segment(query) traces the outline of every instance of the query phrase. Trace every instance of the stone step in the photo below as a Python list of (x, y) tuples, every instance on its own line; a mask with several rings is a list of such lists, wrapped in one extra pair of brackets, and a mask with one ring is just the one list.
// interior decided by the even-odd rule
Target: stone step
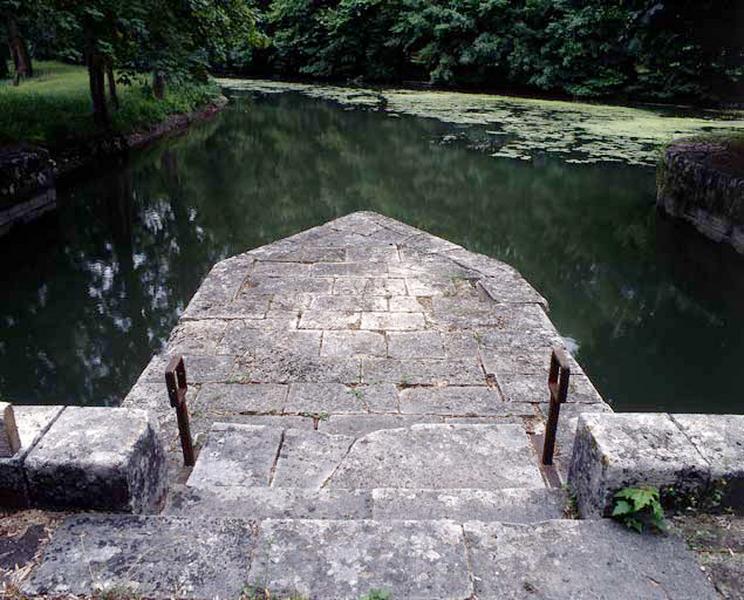
[(512, 424), (416, 424), (406, 427), (373, 431), (359, 437), (324, 433), (312, 430), (284, 429), (278, 427), (214, 423), (188, 482), (190, 486), (209, 489), (216, 486), (328, 488), (333, 489), (410, 488), (464, 489), (537, 488), (544, 486), (536, 454), (522, 425)]
[(22, 588), (27, 595), (60, 596), (64, 594), (89, 595), (116, 590), (117, 597), (186, 598), (291, 597), (330, 600), (358, 600), (374, 590), (385, 590), (395, 599), (428, 600), (527, 598), (571, 599), (576, 598), (713, 599), (718, 597), (683, 541), (671, 535), (638, 535), (609, 520), (578, 521), (565, 520), (526, 524), (436, 521), (313, 520), (269, 519), (261, 521), (168, 516), (80, 515), (69, 517), (55, 533), (41, 563)]
[(449, 490), (380, 488), (376, 489), (325, 489), (281, 488), (226, 486), (208, 489), (181, 486), (170, 494), (164, 513), (182, 516), (207, 516), (216, 515), (259, 519), (276, 518), (313, 519), (435, 520), (439, 519), (493, 521), (528, 523), (562, 518), (568, 497), (563, 490), (511, 488), (496, 490), (458, 489)]

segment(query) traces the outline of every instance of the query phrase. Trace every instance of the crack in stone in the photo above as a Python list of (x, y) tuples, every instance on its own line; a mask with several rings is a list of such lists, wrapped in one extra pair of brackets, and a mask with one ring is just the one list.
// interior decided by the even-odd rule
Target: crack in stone
[(286, 430), (282, 428), (282, 431), (274, 460), (271, 467), (268, 482), (268, 487), (272, 486), (274, 478), (280, 455), (285, 439)]
[(348, 447), (346, 451), (330, 474), (323, 482), (320, 487), (321, 489), (325, 488), (338, 470), (343, 462), (348, 456), (356, 443), (360, 438), (354, 438)]

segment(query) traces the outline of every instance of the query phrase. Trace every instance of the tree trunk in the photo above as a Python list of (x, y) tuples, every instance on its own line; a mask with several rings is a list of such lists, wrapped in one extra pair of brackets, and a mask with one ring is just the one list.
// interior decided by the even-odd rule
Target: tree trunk
[(10, 72), (8, 68), (7, 62), (8, 54), (8, 50), (4, 44), (0, 44), (0, 79), (5, 79), (10, 77)]
[(153, 74), (153, 94), (156, 99), (161, 100), (164, 98), (165, 92), (165, 77), (162, 71), (156, 70)]
[(113, 69), (112, 63), (109, 59), (106, 63), (106, 75), (108, 83), (109, 98), (115, 110), (119, 110), (119, 102), (116, 85), (116, 82)]
[(110, 127), (110, 122), (105, 91), (105, 60), (101, 55), (95, 52), (88, 53), (87, 61), (91, 98), (93, 106), (93, 113), (94, 121), (98, 126), (106, 128)]
[(32, 64), (25, 39), (21, 35), (14, 17), (10, 15), (7, 19), (7, 31), (8, 43), (15, 69), (15, 74), (14, 85), (18, 85), (21, 79), (33, 76)]

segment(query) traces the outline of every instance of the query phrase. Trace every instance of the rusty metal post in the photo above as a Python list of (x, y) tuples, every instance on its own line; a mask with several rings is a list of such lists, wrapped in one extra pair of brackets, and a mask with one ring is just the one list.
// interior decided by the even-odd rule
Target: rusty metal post
[(570, 366), (568, 358), (563, 350), (559, 348), (554, 348), (551, 357), (548, 385), (550, 396), (549, 414), (545, 432), (542, 460), (543, 465), (552, 465), (555, 446), (557, 427), (561, 404), (566, 402), (570, 375)]
[(192, 438), (190, 428), (188, 408), (186, 402), (186, 394), (188, 387), (184, 362), (182, 356), (176, 356), (169, 363), (165, 372), (165, 379), (171, 406), (176, 409), (177, 418), (180, 438), (185, 466), (193, 466), (195, 462), (195, 458)]

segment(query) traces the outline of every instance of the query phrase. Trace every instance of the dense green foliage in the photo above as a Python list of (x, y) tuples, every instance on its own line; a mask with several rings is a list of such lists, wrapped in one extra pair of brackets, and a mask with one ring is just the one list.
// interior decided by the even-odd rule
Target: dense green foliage
[[(40, 58), (59, 59), (87, 66), (90, 107), (96, 128), (110, 130), (123, 122), (137, 122), (148, 119), (116, 116), (111, 113), (130, 108), (119, 99), (118, 84), (144, 83), (143, 73), (152, 73), (152, 85), (139, 90), (142, 98), (149, 93), (164, 104), (155, 111), (166, 114), (170, 109), (166, 95), (166, 85), (180, 85), (179, 95), (197, 84), (206, 85), (208, 69), (215, 62), (223, 62), (248, 48), (262, 43), (262, 38), (255, 31), (253, 10), (248, 0), (125, 0), (0, 0), (0, 22), (5, 25), (0, 31), (0, 43), (8, 47), (12, 58), (15, 86), (34, 76), (33, 63)], [(71, 104), (60, 113), (59, 97), (42, 99), (53, 104), (50, 109), (58, 116), (71, 108)], [(5, 56), (0, 55), (0, 78), (9, 76)], [(156, 108), (146, 103), (137, 107), (136, 113)], [(66, 95), (66, 102), (72, 102), (72, 96)]]
[[(52, 147), (70, 143), (95, 134), (96, 130), (91, 114), (91, 103), (88, 86), (88, 75), (84, 67), (51, 62), (37, 62), (35, 77), (17, 87), (0, 83), (0, 144), (24, 141), (41, 144)], [(183, 82), (175, 86), (169, 87), (163, 99), (159, 102), (141, 85), (124, 86), (120, 99), (120, 108), (112, 114), (111, 130), (115, 133), (126, 133), (161, 122), (171, 114), (188, 112), (208, 102), (218, 91), (215, 85), (193, 82)]]
[(744, 4), (735, 0), (513, 0), (255, 0), (261, 31), (271, 43), (267, 49), (232, 58), (225, 67), (262, 74), (390, 82), (425, 78), (438, 85), (471, 86), (499, 89), (532, 89), (583, 97), (622, 96), (660, 100), (681, 99), (713, 100), (733, 97), (744, 81), (744, 56), (741, 32), (744, 27)]

